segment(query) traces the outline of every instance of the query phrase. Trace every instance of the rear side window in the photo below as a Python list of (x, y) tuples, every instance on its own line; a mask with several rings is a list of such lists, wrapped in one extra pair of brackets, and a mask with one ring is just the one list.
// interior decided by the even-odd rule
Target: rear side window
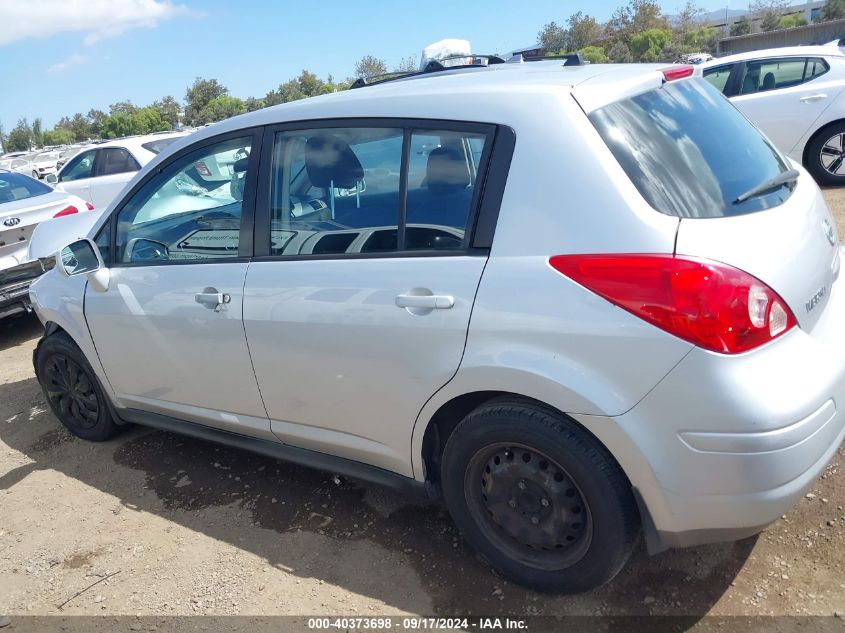
[(740, 83), (740, 94), (744, 95), (796, 86), (811, 80), (826, 72), (829, 68), (824, 60), (820, 58), (782, 58), (748, 61), (745, 65)]
[(155, 154), (160, 153), (165, 148), (181, 138), (182, 137), (169, 137), (167, 138), (158, 139), (142, 144), (142, 147)]
[(709, 218), (746, 214), (779, 205), (791, 194), (792, 186), (783, 186), (768, 193), (750, 198), (740, 203), (735, 202), (739, 196), (788, 169), (774, 148), (726, 99), (703, 80), (692, 79), (667, 83), (661, 88), (605, 106), (588, 116), (615, 157), (644, 198), (654, 209), (668, 215), (686, 218)]

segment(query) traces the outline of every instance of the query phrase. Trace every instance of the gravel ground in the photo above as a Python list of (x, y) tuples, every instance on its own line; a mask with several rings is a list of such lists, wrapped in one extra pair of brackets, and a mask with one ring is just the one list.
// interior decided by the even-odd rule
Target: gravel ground
[[(465, 546), (445, 512), (436, 505), (423, 505), (376, 486), (334, 482), (331, 475), (164, 432), (133, 428), (112, 442), (96, 445), (73, 438), (48, 411), (32, 371), (31, 353), (40, 331), (34, 316), (0, 321), (0, 571), (0, 611), (14, 618), (26, 615), (189, 615), (336, 614), (359, 615), (438, 614), (557, 615), (588, 614), (744, 615), (781, 614), (831, 615), (845, 612), (845, 483), (842, 448), (804, 500), (760, 536), (734, 543), (671, 551), (649, 558), (640, 546), (626, 569), (610, 585), (584, 595), (565, 597), (538, 594), (502, 581)], [(845, 190), (827, 190), (825, 194), (837, 216), (841, 239), (845, 239)], [(72, 597), (98, 580), (98, 585)]]

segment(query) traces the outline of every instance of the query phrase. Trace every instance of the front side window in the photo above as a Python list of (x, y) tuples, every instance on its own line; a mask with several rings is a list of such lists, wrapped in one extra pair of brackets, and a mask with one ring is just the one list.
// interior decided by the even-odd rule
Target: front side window
[(79, 154), (72, 159), (65, 167), (60, 174), (59, 181), (64, 182), (85, 179), (93, 176), (94, 161), (95, 153), (93, 149)]
[(252, 137), (243, 137), (229, 140), (195, 151), (171, 163), (160, 176), (151, 180), (130, 199), (117, 215), (114, 261), (130, 263), (194, 260), (212, 260), (237, 257), (239, 250), (241, 215), (246, 181), (252, 168), (249, 159)]
[(801, 58), (787, 58), (756, 60), (746, 62), (740, 82), (740, 94), (744, 95), (796, 86), (811, 80), (828, 70), (827, 64), (821, 58)]
[(703, 77), (720, 92), (724, 92), (734, 64), (728, 64), (706, 69), (703, 71)]
[[(273, 155), (270, 219), (270, 254), (280, 256), (358, 254), (421, 250), (456, 250), (464, 247), (476, 178), (486, 140), (486, 135), (442, 130), (410, 130), (405, 148), (406, 129), (387, 128), (330, 128), (276, 133)], [(402, 173), (403, 151), (408, 151), (407, 174)], [(403, 211), (405, 222), (404, 233), (399, 228)], [(403, 198), (403, 176), (408, 184)]]
[(101, 176), (138, 171), (141, 167), (128, 150), (121, 148), (105, 148), (98, 150), (97, 163), (97, 175)]

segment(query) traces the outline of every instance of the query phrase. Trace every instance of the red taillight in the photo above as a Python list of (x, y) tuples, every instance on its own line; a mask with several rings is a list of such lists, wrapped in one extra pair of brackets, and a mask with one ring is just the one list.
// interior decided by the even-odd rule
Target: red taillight
[(78, 213), (78, 209), (74, 206), (70, 205), (54, 215), (54, 218), (64, 217), (73, 214)]
[(781, 335), (796, 325), (796, 319), (784, 301), (773, 291), (753, 276), (724, 264), (699, 259), (647, 254), (628, 254), (624, 255), (564, 255), (551, 257), (549, 261), (552, 268), (620, 307), (672, 334), (706, 349), (722, 353), (735, 354), (755, 348)]
[(666, 81), (672, 81), (692, 76), (694, 73), (694, 67), (691, 65), (674, 65), (669, 67), (662, 69), (662, 73)]
[(204, 162), (200, 161), (195, 164), (198, 173), (202, 176), (207, 178), (211, 176), (211, 172), (207, 166)]
[(86, 203), (85, 203), (88, 210), (91, 211), (95, 209), (94, 205), (91, 203), (86, 201)]

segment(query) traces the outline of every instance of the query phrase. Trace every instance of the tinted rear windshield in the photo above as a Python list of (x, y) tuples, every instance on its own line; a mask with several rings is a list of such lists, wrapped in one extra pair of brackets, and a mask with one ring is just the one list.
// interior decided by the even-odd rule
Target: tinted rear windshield
[(159, 153), (165, 148), (169, 145), (176, 141), (182, 137), (170, 137), (166, 138), (159, 139), (142, 144), (142, 147), (155, 154)]
[(0, 172), (0, 204), (8, 202), (13, 202), (49, 193), (54, 190), (46, 185), (27, 176), (18, 173)]
[(667, 83), (661, 88), (605, 106), (589, 115), (591, 121), (633, 183), (651, 206), (664, 214), (687, 218), (709, 218), (746, 214), (779, 205), (790, 196), (795, 183), (787, 184), (739, 203), (735, 202), (739, 196), (788, 169), (776, 150), (723, 96), (705, 81), (698, 78)]

